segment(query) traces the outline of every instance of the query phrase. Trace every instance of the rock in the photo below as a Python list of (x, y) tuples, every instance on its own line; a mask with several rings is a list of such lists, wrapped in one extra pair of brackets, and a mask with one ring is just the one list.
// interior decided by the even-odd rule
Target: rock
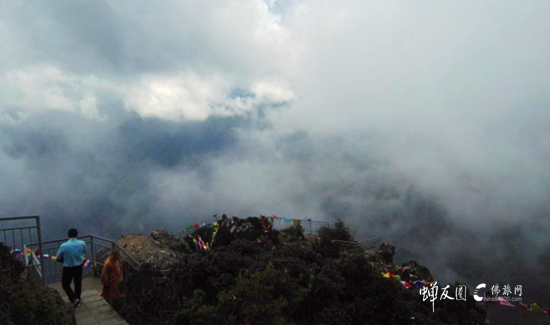
[(119, 247), (123, 248), (125, 251), (140, 263), (148, 263), (157, 269), (164, 270), (168, 269), (175, 263), (179, 261), (180, 257), (184, 254), (187, 249), (182, 240), (163, 229), (156, 229), (151, 232), (149, 236), (138, 234), (131, 234), (123, 236), (115, 241)]
[(434, 281), (434, 279), (431, 274), (428, 268), (420, 265), (416, 266), (418, 267), (415, 267), (414, 271), (419, 278), (424, 280), (427, 281)]
[(393, 257), (395, 253), (395, 246), (392, 245), (387, 243), (382, 243), (379, 248), (378, 250), (378, 254), (384, 259), (384, 261), (390, 264), (393, 263)]
[(153, 243), (161, 247), (175, 248), (181, 245), (182, 244), (181, 240), (180, 240), (173, 235), (167, 231), (163, 229), (154, 229), (150, 234), (153, 240)]

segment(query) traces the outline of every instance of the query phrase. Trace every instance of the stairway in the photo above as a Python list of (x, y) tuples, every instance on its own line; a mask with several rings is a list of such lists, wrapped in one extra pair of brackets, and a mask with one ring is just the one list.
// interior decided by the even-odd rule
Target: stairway
[[(102, 289), (101, 283), (99, 279), (92, 276), (87, 276), (82, 279), (82, 292), (81, 296), (82, 300), (82, 305), (75, 309), (75, 313), (77, 325), (129, 325), (126, 321), (99, 295)], [(57, 290), (66, 302), (68, 302), (67, 296), (63, 290), (60, 282), (55, 283), (48, 285)]]

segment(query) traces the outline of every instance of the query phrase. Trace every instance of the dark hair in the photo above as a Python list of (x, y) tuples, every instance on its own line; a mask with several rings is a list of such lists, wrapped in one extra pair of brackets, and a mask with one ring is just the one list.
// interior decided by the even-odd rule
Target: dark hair
[(68, 237), (71, 238), (76, 238), (78, 236), (78, 232), (75, 228), (71, 228), (68, 232)]

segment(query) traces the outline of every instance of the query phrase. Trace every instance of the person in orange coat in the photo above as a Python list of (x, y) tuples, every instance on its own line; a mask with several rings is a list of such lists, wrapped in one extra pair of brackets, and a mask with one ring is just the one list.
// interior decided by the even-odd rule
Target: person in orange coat
[(109, 304), (112, 304), (113, 300), (119, 297), (120, 294), (117, 288), (118, 284), (123, 280), (122, 270), (122, 266), (120, 260), (120, 253), (117, 251), (113, 251), (109, 257), (106, 260), (103, 267), (101, 277), (101, 281), (103, 285), (103, 289), (101, 295)]

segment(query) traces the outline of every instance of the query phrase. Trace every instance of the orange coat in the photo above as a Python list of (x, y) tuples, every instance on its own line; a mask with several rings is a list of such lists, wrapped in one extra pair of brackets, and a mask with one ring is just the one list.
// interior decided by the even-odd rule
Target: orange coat
[(119, 297), (120, 295), (117, 288), (118, 284), (123, 281), (122, 268), (121, 264), (119, 260), (115, 260), (110, 257), (105, 261), (102, 271), (101, 277), (101, 281), (103, 285), (101, 296), (111, 304), (113, 300)]

